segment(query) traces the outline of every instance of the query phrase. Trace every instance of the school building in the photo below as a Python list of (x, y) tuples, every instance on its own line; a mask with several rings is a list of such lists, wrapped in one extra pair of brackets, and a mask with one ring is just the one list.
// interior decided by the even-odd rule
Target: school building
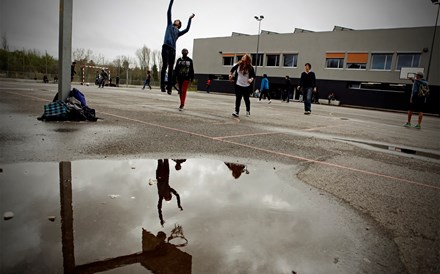
[[(334, 92), (343, 105), (398, 110), (407, 110), (412, 83), (405, 78), (415, 72), (422, 71), (429, 82), (431, 93), (427, 103), (427, 113), (440, 114), (440, 33), (435, 33), (436, 27), (425, 27), (361, 30), (357, 30), (336, 26), (332, 31), (316, 32), (297, 28), (291, 33), (279, 33), (261, 30), (260, 36), (237, 33), (227, 37), (203, 38), (195, 39), (193, 43), (193, 59), (195, 67), (195, 77), (198, 81), (198, 90), (205, 90), (207, 80), (211, 79), (211, 92), (234, 93), (234, 85), (228, 81), (229, 69), (246, 53), (250, 53), (257, 71), (256, 88), (258, 88), (263, 74), (268, 74), (272, 98), (280, 98), (283, 89), (285, 76), (288, 75), (295, 86), (298, 82), (305, 63), (310, 63), (317, 77), (318, 93), (319, 98), (326, 98), (330, 92)], [(295, 99), (299, 98), (299, 92), (295, 90)]]

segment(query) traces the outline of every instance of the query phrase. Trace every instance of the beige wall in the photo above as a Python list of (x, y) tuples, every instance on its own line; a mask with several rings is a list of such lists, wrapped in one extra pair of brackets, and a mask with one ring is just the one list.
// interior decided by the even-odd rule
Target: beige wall
[[(419, 28), (411, 28), (389, 29), (342, 31), (304, 33), (270, 34), (265, 33), (260, 36), (259, 53), (269, 54), (298, 53), (298, 68), (268, 67), (264, 65), (258, 68), (258, 75), (265, 73), (273, 77), (282, 77), (286, 75), (297, 78), (303, 70), (304, 63), (308, 62), (312, 64), (312, 69), (316, 74), (318, 79), (353, 81), (360, 81), (394, 83), (408, 83), (408, 81), (399, 79), (400, 71), (396, 71), (397, 53), (409, 52), (414, 53), (421, 53), (420, 65), (427, 73), (434, 27), (423, 27)], [(258, 35), (240, 36), (194, 39), (193, 58), (197, 74), (227, 74), (231, 66), (222, 66), (222, 53), (256, 53)], [(325, 52), (369, 52), (369, 58), (366, 70), (330, 69), (325, 68)], [(371, 53), (379, 52), (394, 53), (391, 71), (378, 71), (370, 70)], [(431, 85), (440, 85), (440, 29), (438, 27), (432, 60), (429, 79)], [(428, 48), (428, 52), (423, 52), (423, 48)]]

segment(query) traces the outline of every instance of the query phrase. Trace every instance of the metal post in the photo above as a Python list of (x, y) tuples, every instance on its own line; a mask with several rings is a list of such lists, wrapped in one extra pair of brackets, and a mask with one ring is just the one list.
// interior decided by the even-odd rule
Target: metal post
[(433, 36), (432, 40), (432, 44), (431, 46), (429, 59), (428, 66), (428, 70), (426, 74), (426, 79), (429, 83), (429, 74), (431, 70), (431, 62), (434, 49), (435, 44), (435, 40), (437, 28), (438, 21), (440, 9), (440, 4), (437, 0), (437, 2), (432, 2), (438, 6), (437, 11), (436, 21), (435, 23)]
[(253, 83), (253, 91), (255, 91), (256, 82), (257, 74), (259, 59), (259, 46), (260, 38), (261, 26), (261, 22), (264, 18), (263, 14), (262, 16), (261, 14), (258, 18), (258, 16), (254, 16), (254, 17), (259, 23), (257, 43), (256, 56), (255, 74), (256, 76)]
[(59, 76), (58, 81), (58, 98), (63, 100), (67, 98), (70, 92), (71, 88), (71, 78), (70, 71), (72, 48), (72, 20), (73, 4), (73, 0), (60, 0), (59, 32), (59, 57), (58, 72)]

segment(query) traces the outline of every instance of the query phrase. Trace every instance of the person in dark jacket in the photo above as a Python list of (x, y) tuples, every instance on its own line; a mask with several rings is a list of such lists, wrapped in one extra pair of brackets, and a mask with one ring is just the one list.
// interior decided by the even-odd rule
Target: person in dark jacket
[[(173, 66), (175, 61), (176, 51), (176, 42), (179, 37), (185, 34), (189, 31), (191, 24), (192, 18), (194, 18), (195, 14), (192, 14), (189, 18), (187, 26), (183, 31), (179, 31), (182, 24), (180, 20), (176, 20), (172, 23), (172, 16), (171, 11), (174, 0), (170, 0), (170, 1), (167, 13), (167, 25), (161, 54), (162, 56), (162, 64), (160, 84), (161, 91), (163, 92), (167, 91), (167, 93), (171, 95), (173, 85), (171, 80), (173, 79)], [(165, 76), (167, 73), (168, 69), (168, 82), (165, 91)]]
[(252, 83), (255, 77), (255, 73), (254, 69), (252, 65), (252, 59), (249, 54), (245, 54), (238, 63), (231, 68), (229, 75), (229, 81), (235, 80), (235, 92), (236, 98), (235, 107), (235, 111), (232, 115), (235, 117), (239, 117), (240, 106), (242, 97), (244, 99), (246, 107), (246, 116), (250, 116), (250, 101), (249, 97), (252, 92)]
[(285, 102), (289, 103), (291, 94), (292, 92), (292, 86), (290, 78), (287, 74), (285, 77), (285, 83), (284, 92), (285, 98), (284, 96), (283, 101), (287, 101)]
[(184, 48), (182, 51), (182, 57), (177, 60), (175, 69), (177, 76), (176, 74), (178, 89), (180, 92), (180, 103), (179, 110), (182, 111), (185, 105), (186, 98), (189, 85), (194, 79), (194, 70), (193, 63), (192, 59), (188, 57), (188, 50)]
[(76, 64), (75, 60), (73, 63), (72, 61), (71, 68), (71, 81), (73, 81), (74, 76), (76, 73), (75, 68)]
[(151, 72), (149, 69), (147, 72), (146, 78), (144, 82), (143, 89), (142, 87), (143, 91), (147, 85), (151, 91), (152, 88), (150, 84), (151, 80)]
[(307, 114), (311, 114), (311, 110), (312, 92), (316, 92), (316, 77), (314, 72), (310, 71), (311, 67), (311, 63), (306, 63), (305, 66), (305, 70), (301, 75), (300, 82), (298, 88), (299, 91), (302, 87), (302, 91), (304, 100), (304, 110), (305, 110), (304, 114), (309, 115)]

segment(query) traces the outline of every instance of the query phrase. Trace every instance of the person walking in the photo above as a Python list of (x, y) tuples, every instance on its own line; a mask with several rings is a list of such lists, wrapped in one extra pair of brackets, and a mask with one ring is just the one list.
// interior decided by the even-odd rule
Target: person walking
[(316, 92), (316, 78), (315, 73), (311, 71), (311, 64), (306, 62), (305, 66), (305, 70), (301, 75), (300, 81), (298, 86), (298, 90), (302, 89), (304, 104), (304, 110), (305, 110), (304, 114), (308, 115), (311, 114), (311, 110), (312, 92)]
[(249, 54), (245, 54), (238, 63), (231, 68), (229, 75), (229, 81), (235, 80), (235, 93), (236, 97), (235, 106), (235, 111), (232, 115), (235, 117), (239, 117), (240, 106), (242, 97), (244, 99), (246, 107), (246, 116), (250, 116), (250, 101), (249, 97), (252, 91), (252, 83), (255, 77), (255, 73), (254, 69), (252, 65), (252, 59)]
[(74, 76), (76, 73), (75, 69), (76, 63), (74, 60), (71, 65), (71, 82), (73, 81), (74, 77)]
[(417, 129), (421, 129), (421, 125), (423, 117), (423, 113), (425, 108), (427, 96), (429, 95), (429, 85), (427, 81), (423, 78), (424, 76), (422, 72), (417, 72), (414, 79), (411, 77), (407, 79), (410, 79), (413, 83), (409, 103), (408, 117), (407, 122), (403, 125), (406, 127), (411, 127), (411, 120), (413, 112), (418, 112), (418, 122), (416, 126), (413, 126)]
[(263, 74), (263, 77), (261, 82), (260, 89), (259, 101), (261, 101), (262, 97), (265, 96), (268, 98), (268, 104), (272, 103), (271, 102), (270, 94), (269, 89), (269, 81), (267, 75), (268, 74)]
[(151, 73), (149, 69), (147, 72), (146, 78), (144, 82), (144, 85), (142, 89), (144, 90), (147, 85), (151, 91), (152, 88), (150, 84), (151, 78)]
[(193, 81), (194, 77), (194, 70), (193, 63), (192, 59), (188, 57), (188, 51), (185, 47), (182, 51), (182, 56), (177, 60), (175, 69), (179, 93), (180, 93), (180, 102), (179, 111), (182, 111), (184, 108), (189, 84)]
[[(180, 20), (172, 21), (172, 7), (174, 0), (170, 0), (170, 1), (167, 13), (167, 25), (163, 43), (161, 55), (162, 55), (162, 64), (160, 84), (161, 91), (163, 92), (167, 91), (167, 93), (171, 95), (172, 90), (173, 68), (175, 60), (176, 52), (176, 42), (179, 37), (185, 34), (189, 31), (191, 24), (192, 19), (194, 18), (195, 14), (192, 14), (189, 18), (186, 29), (179, 31), (182, 24)], [(165, 89), (165, 76), (168, 69), (168, 82)]]
[(283, 98), (283, 101), (287, 101), (285, 102), (289, 103), (292, 90), (292, 86), (290, 78), (287, 74), (285, 77), (285, 94), (286, 98)]
[(100, 79), (98, 88), (104, 88), (105, 84), (106, 81), (109, 77), (108, 73), (104, 70), (106, 69), (102, 69), (100, 75)]

